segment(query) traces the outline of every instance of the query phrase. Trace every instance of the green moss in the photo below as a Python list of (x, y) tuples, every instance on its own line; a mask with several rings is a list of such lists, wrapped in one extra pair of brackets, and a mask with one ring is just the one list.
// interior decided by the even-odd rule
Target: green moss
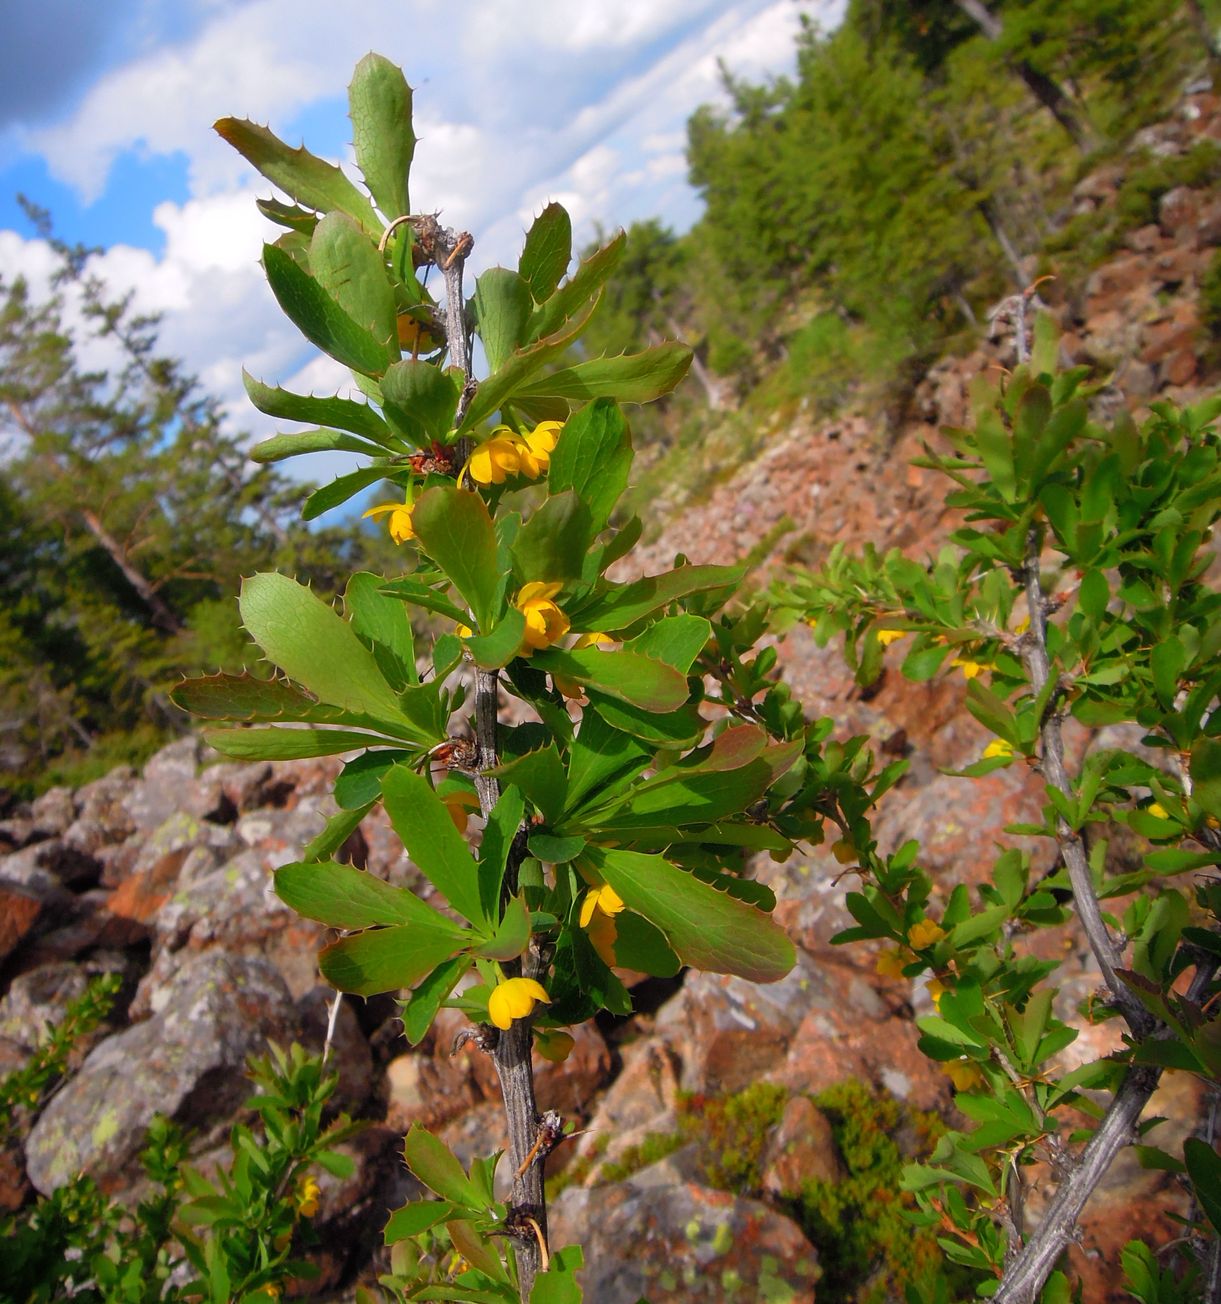
[(767, 1083), (756, 1083), (737, 1093), (722, 1097), (691, 1095), (680, 1098), (680, 1131), (684, 1139), (696, 1142), (699, 1147), (699, 1164), (702, 1175), (709, 1185), (741, 1194), (755, 1195), (762, 1186), (762, 1159), (769, 1130), (779, 1122), (789, 1095), (787, 1088)]
[(684, 1145), (684, 1138), (677, 1132), (669, 1133), (650, 1133), (638, 1144), (627, 1148), (618, 1160), (604, 1164), (598, 1174), (597, 1185), (622, 1181), (635, 1173), (663, 1159)]

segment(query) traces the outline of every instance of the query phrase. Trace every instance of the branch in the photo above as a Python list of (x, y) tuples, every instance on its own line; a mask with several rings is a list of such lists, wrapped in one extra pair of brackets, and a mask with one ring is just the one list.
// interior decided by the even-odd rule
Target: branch
[[(1155, 1023), (1115, 972), (1122, 959), (1121, 949), (1113, 940), (1102, 916), (1083, 842), (1061, 817), (1057, 817), (1057, 840), (1068, 871), (1076, 911), (1113, 1002), (1136, 1035), (1148, 1035)], [(1033, 526), (1028, 534), (1024, 581), (1029, 613), (1029, 629), (1021, 642), (1021, 655), (1036, 697), (1042, 692), (1051, 674), (1047, 648), (1047, 610), (1040, 583), (1041, 530)], [(1068, 798), (1074, 791), (1065, 770), (1060, 717), (1051, 704), (1040, 726), (1042, 771), (1048, 782)]]
[[(500, 1081), (509, 1139), (508, 1160), (515, 1174), (511, 1194), (513, 1221), (509, 1230), (517, 1263), (519, 1295), (524, 1304), (528, 1301), (546, 1252), (546, 1212), (542, 1162), (530, 1162), (537, 1149), (539, 1123), (531, 1058), (532, 1036), (530, 1018), (521, 1018), (499, 1033), (492, 1058)], [(473, 393), (470, 346), (466, 328), (462, 283), (465, 258), (474, 243), (469, 235), (442, 228), (433, 217), (423, 217), (416, 224), (422, 248), (443, 272), (446, 289), (445, 327), (450, 363), (460, 369), (465, 379), (461, 407), (464, 411)], [(475, 785), (484, 817), (490, 814), (500, 796), (498, 781), (489, 773), (498, 764), (498, 671), (475, 668), (475, 728), (478, 753)], [(521, 839), (515, 839), (506, 870), (506, 890), (514, 892), (524, 848)], [(542, 971), (535, 955), (528, 964), (530, 978)], [(528, 1234), (517, 1236), (517, 1227), (529, 1228)], [(467, 453), (460, 449), (459, 458), (464, 461)]]
[[(994, 1299), (995, 1304), (1034, 1304), (1041, 1287), (1074, 1234), (1077, 1221), (1087, 1201), (1108, 1170), (1120, 1150), (1135, 1139), (1135, 1128), (1162, 1075), (1160, 1066), (1135, 1065), (1128, 1070), (1101, 1123), (1086, 1146), (1070, 1175), (1061, 1183), (1044, 1216), (1041, 1225), (1007, 1269)], [(1211, 957), (1199, 961), (1186, 1000), (1201, 1003), (1217, 971), (1217, 961)], [(1171, 1030), (1163, 1028), (1155, 1035), (1159, 1040), (1172, 1036)]]

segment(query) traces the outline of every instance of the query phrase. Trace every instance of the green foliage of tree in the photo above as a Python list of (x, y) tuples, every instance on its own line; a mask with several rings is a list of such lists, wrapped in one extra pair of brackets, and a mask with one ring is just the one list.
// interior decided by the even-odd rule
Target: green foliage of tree
[[(297, 495), (273, 468), (250, 469), (243, 439), (226, 432), (218, 404), (156, 348), (156, 321), (134, 314), (129, 299), (114, 300), (89, 268), (91, 251), (55, 242), (42, 215), (34, 214), (61, 258), (53, 295), (36, 303), (23, 279), (0, 285), (0, 403), (5, 414), (6, 474), (0, 490), (0, 743), (10, 791), (86, 777), (121, 760), (136, 760), (186, 724), (166, 695), (184, 671), (241, 667), (246, 647), (231, 594), (241, 575), (290, 555), (302, 576), (332, 589), (349, 567), (385, 553), (385, 540), (347, 527), (312, 532), (295, 521)], [(83, 359), (102, 356), (109, 363), (92, 367)]]

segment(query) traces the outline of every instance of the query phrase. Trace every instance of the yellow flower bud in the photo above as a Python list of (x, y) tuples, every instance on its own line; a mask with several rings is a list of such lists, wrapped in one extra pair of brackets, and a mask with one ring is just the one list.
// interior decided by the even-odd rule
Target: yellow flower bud
[(523, 586), (514, 604), (524, 617), (526, 625), (521, 655), (528, 656), (535, 650), (545, 649), (564, 636), (570, 628), (570, 622), (554, 601), (562, 586), (559, 582), (532, 582)]
[(388, 514), (389, 518), (387, 523), (392, 540), (397, 544), (401, 544), (415, 537), (412, 516), (413, 505), (407, 502), (401, 503), (392, 502), (375, 506), (362, 513), (362, 519)]
[(489, 1017), (494, 1026), (507, 1031), (515, 1019), (529, 1016), (537, 1002), (550, 1003), (550, 998), (544, 988), (536, 980), (519, 977), (501, 979), (489, 997), (488, 1006)]

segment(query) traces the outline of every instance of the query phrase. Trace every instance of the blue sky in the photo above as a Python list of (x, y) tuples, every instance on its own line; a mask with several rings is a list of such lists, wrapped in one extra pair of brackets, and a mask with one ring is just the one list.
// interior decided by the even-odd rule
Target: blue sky
[(119, 290), (131, 290), (140, 309), (163, 314), (162, 340), (224, 403), (236, 428), (267, 434), (266, 421), (248, 407), (241, 389), (241, 366), (271, 382), (334, 392), (346, 379), (338, 365), (316, 358), (279, 314), (257, 266), (262, 242), (272, 233), (252, 202), (271, 191), (210, 129), (215, 118), (231, 114), (269, 123), (279, 135), (343, 164), (350, 156), (345, 87), (356, 60), (372, 47), (401, 65), (414, 89), (418, 146), (412, 178), (413, 203), (476, 235), (471, 271), (515, 258), (530, 217), (552, 198), (570, 208), (581, 244), (599, 223), (609, 228), (654, 214), (681, 231), (698, 215), (698, 202), (686, 183), (684, 122), (699, 104), (721, 100), (717, 61), (752, 79), (793, 71), (793, 42), (802, 13), (828, 26), (839, 20), (841, 0), (353, 0), (2, 0), (4, 42), (0, 44), (0, 279), (24, 273), (36, 288), (44, 286), (53, 262), (15, 202), (18, 191), (51, 210), (60, 236), (104, 248), (96, 269)]

